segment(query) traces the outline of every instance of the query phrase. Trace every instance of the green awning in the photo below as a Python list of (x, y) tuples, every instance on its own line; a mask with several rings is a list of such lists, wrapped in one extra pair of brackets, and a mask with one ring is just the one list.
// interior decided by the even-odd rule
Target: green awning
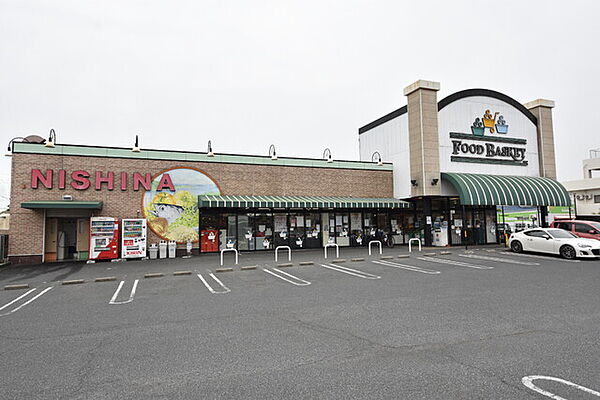
[(34, 209), (102, 209), (103, 203), (102, 201), (79, 201), (59, 200), (54, 201), (30, 201), (21, 203), (21, 208)]
[(359, 198), (337, 197), (303, 196), (261, 196), (207, 195), (200, 195), (198, 198), (199, 207), (204, 208), (410, 208), (410, 203), (400, 200), (392, 198)]
[(459, 193), (461, 204), (468, 205), (509, 205), (532, 206), (571, 206), (570, 197), (566, 189), (558, 182), (550, 178), (518, 176), (457, 173), (441, 173), (442, 179), (452, 184)]

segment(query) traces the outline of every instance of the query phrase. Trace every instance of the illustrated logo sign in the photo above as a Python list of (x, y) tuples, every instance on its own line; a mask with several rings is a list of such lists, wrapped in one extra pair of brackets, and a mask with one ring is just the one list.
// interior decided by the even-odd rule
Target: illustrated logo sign
[[(450, 138), (452, 138), (452, 152), (451, 161), (456, 162), (463, 162), (493, 164), (527, 166), (526, 155), (526, 148), (522, 146), (527, 144), (527, 139), (513, 138), (502, 136), (508, 133), (509, 126), (503, 116), (498, 111), (492, 114), (492, 110), (486, 109), (481, 118), (476, 117), (471, 126), (471, 133), (450, 132)], [(488, 134), (486, 137), (486, 130)]]
[(188, 241), (197, 242), (199, 238), (198, 225), (199, 221), (198, 196), (204, 194), (220, 194), (219, 187), (209, 176), (198, 170), (192, 168), (182, 167), (165, 171), (155, 176), (151, 183), (151, 189), (143, 193), (143, 215), (147, 219), (149, 228), (162, 238), (166, 240), (173, 240), (180, 243), (184, 243)]

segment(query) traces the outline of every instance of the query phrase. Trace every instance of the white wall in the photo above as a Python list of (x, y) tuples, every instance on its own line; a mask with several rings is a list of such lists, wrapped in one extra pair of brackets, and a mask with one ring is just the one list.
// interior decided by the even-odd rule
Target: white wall
[[(539, 159), (537, 137), (537, 127), (524, 114), (510, 104), (495, 98), (480, 96), (459, 99), (445, 107), (438, 113), (438, 119), (440, 150), (440, 172), (454, 172), (505, 175), (539, 176)], [(488, 108), (492, 114), (499, 111), (503, 117), (509, 127), (507, 134), (490, 133), (486, 128), (484, 137), (495, 137), (522, 138), (527, 140), (527, 145), (493, 143), (502, 146), (526, 147), (525, 160), (529, 161), (527, 166), (521, 166), (475, 163), (451, 162), (452, 149), (452, 140), (449, 136), (449, 132), (456, 132), (472, 134), (471, 127), (476, 117), (481, 118)], [(467, 141), (462, 142), (481, 144), (485, 142)], [(463, 156), (480, 157), (486, 157), (469, 155)], [(450, 193), (442, 193), (446, 196)]]
[(371, 161), (372, 154), (377, 150), (382, 156), (382, 161), (387, 162), (392, 162), (394, 168), (393, 173), (394, 197), (402, 199), (410, 197), (410, 164), (408, 130), (408, 120), (406, 113), (359, 135), (359, 139), (360, 161)]

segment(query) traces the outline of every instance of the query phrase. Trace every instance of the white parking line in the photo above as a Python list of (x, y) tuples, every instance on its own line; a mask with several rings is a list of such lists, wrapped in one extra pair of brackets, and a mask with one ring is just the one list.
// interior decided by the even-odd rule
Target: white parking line
[[(46, 288), (39, 293), (15, 308), (3, 314), (0, 314), (0, 316), (4, 316), (9, 315), (17, 311), (27, 305), (31, 303), (53, 288), (52, 286)], [(32, 289), (8, 303), (0, 307), (0, 311), (8, 307), (29, 295), (37, 289)]]
[(482, 265), (472, 264), (464, 262), (447, 259), (430, 257), (418, 257), (417, 259), (436, 263), (452, 265), (470, 268), (479, 269), (493, 269), (493, 267)]
[[(311, 284), (311, 282), (305, 280), (288, 273), (285, 272), (279, 269), (273, 267), (272, 271), (266, 268), (263, 268), (263, 271), (282, 280), (283, 280), (297, 286), (306, 286)], [(282, 274), (292, 279), (288, 279), (285, 277), (278, 274)], [(272, 272), (275, 271), (277, 272)]]
[(395, 268), (401, 269), (428, 274), (440, 274), (440, 271), (426, 269), (415, 266), (386, 261), (377, 261), (373, 260), (372, 262), (378, 264)]
[(217, 291), (211, 287), (211, 286), (207, 281), (202, 275), (198, 273), (197, 275), (198, 277), (203, 283), (210, 292), (214, 294), (222, 294), (229, 293), (231, 290), (222, 283), (214, 274), (209, 272), (209, 276), (216, 282), (220, 285), (223, 290), (219, 291)]
[(119, 293), (123, 286), (125, 281), (121, 281), (118, 286), (110, 301), (109, 300), (109, 304), (114, 305), (118, 305), (125, 304), (129, 303), (133, 301), (139, 280), (137, 279), (136, 279), (133, 284), (128, 300), (120, 301), (116, 301), (117, 298)]
[(528, 254), (516, 253), (508, 251), (506, 251), (506, 255), (513, 256), (526, 257), (542, 259), (549, 260), (554, 260), (566, 262), (573, 262), (578, 263), (582, 261), (580, 260), (572, 260), (553, 257), (551, 256), (553, 255), (545, 256)]
[(557, 395), (553, 393), (540, 388), (533, 384), (533, 380), (545, 380), (557, 382), (579, 390), (584, 392), (590, 394), (600, 397), (600, 392), (585, 387), (563, 379), (549, 376), (543, 376), (534, 375), (530, 376), (526, 376), (522, 378), (522, 382), (525, 386), (534, 391), (552, 399), (557, 400), (568, 400), (565, 398)]
[(327, 265), (323, 264), (318, 264), (321, 266), (335, 271), (344, 273), (365, 279), (380, 279), (381, 277), (379, 276), (349, 268), (331, 264)]
[(470, 254), (459, 254), (460, 257), (479, 259), (499, 262), (506, 263), (521, 265), (535, 266), (539, 266), (540, 264), (539, 263), (531, 262), (517, 261), (512, 259), (495, 257), (485, 256)]

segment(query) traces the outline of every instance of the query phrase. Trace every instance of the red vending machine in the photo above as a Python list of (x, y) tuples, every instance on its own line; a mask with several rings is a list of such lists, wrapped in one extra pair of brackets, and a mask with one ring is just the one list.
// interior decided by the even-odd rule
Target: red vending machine
[(91, 260), (116, 259), (119, 255), (119, 220), (111, 217), (92, 217), (90, 221), (90, 235), (89, 258)]

